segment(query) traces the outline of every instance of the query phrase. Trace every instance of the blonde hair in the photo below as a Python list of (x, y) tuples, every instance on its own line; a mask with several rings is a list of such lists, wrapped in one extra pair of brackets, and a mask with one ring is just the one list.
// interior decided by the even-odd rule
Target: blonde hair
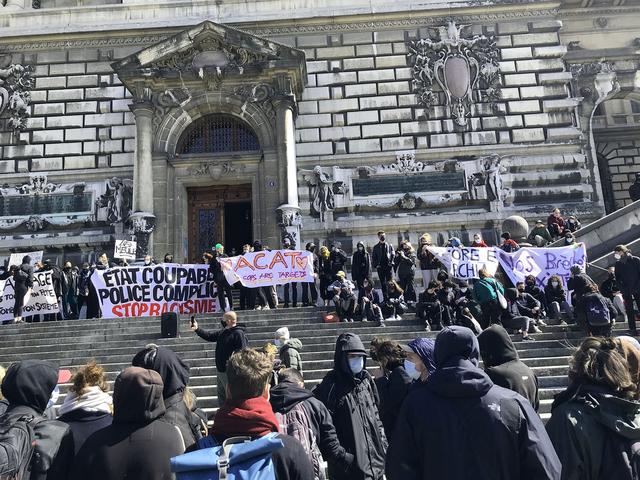
[(480, 279), (493, 277), (492, 276), (486, 268), (482, 268), (478, 270), (478, 275)]
[(97, 386), (104, 392), (108, 392), (108, 385), (103, 367), (97, 364), (95, 360), (92, 360), (77, 370), (71, 379), (72, 385), (69, 390), (79, 396), (83, 395), (89, 387)]
[(269, 359), (273, 361), (276, 357), (278, 352), (278, 348), (273, 344), (272, 343), (268, 343), (263, 346), (261, 350)]
[(428, 233), (424, 233), (420, 238), (420, 240), (425, 239), (428, 244), (432, 243), (431, 235)]

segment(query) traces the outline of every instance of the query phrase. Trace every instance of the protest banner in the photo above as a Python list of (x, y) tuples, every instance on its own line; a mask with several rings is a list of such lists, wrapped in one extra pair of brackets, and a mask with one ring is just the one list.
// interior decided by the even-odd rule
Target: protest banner
[(231, 285), (239, 281), (243, 286), (251, 288), (284, 284), (292, 282), (314, 282), (312, 253), (308, 251), (292, 250), (273, 250), (267, 251), (253, 252), (238, 256), (218, 259), (221, 265), (227, 280)]
[(128, 260), (135, 260), (136, 258), (137, 242), (129, 240), (115, 240), (114, 253), (113, 257), (116, 258)]
[(43, 251), (32, 251), (34, 252), (18, 253), (12, 253), (9, 258), (8, 266), (14, 265), (18, 266), (22, 264), (22, 261), (25, 256), (29, 256), (31, 259), (30, 265), (33, 266), (37, 263), (42, 261), (43, 255)]
[(91, 279), (96, 290), (102, 311), (102, 317), (109, 318), (140, 316), (157, 316), (170, 311), (182, 314), (195, 314), (214, 313), (219, 311), (216, 287), (207, 265), (160, 264), (151, 266), (140, 266), (118, 267), (105, 270), (95, 270)]
[[(44, 314), (53, 314), (59, 312), (59, 307), (53, 286), (52, 275), (51, 271), (38, 272), (33, 274), (33, 289), (30, 297), (23, 307), (23, 318)], [(13, 310), (15, 302), (13, 278), (10, 278), (0, 283), (0, 322), (13, 321)]]
[(462, 247), (458, 248), (448, 247), (437, 247), (427, 246), (428, 250), (444, 265), (449, 275), (455, 278), (468, 280), (478, 278), (478, 271), (482, 268), (486, 268), (492, 276), (495, 274), (499, 265), (499, 261), (494, 248), (470, 247)]
[(537, 287), (544, 288), (552, 275), (559, 276), (565, 288), (570, 275), (570, 268), (574, 265), (579, 265), (584, 271), (587, 263), (586, 248), (583, 242), (563, 247), (539, 248), (523, 247), (512, 253), (505, 252), (500, 249), (496, 249), (500, 264), (513, 283), (524, 282), (525, 276), (532, 275), (536, 278)]

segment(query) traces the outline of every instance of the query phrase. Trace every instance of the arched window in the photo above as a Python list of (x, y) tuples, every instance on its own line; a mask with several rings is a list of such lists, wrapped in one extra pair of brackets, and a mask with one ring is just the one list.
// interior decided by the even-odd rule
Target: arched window
[(244, 151), (255, 151), (260, 150), (260, 145), (257, 137), (251, 128), (244, 123), (231, 116), (215, 114), (202, 117), (191, 124), (182, 135), (178, 143), (177, 154), (218, 153)]

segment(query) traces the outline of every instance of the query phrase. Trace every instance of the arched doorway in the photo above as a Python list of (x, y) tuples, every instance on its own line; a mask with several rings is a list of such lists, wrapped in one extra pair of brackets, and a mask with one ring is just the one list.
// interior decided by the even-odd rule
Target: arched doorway
[[(230, 168), (228, 163), (208, 164), (208, 173), (212, 180), (211, 185), (187, 187), (188, 221), (188, 249), (190, 261), (198, 260), (204, 251), (208, 251), (217, 243), (223, 243), (228, 254), (240, 253), (242, 245), (252, 241), (252, 187), (250, 183), (221, 184), (217, 180), (226, 169)], [(246, 124), (233, 116), (221, 114), (209, 114), (198, 119), (185, 129), (178, 142), (176, 153), (183, 158), (193, 155), (210, 154), (217, 157), (221, 155), (234, 153), (255, 154), (260, 151), (260, 142), (254, 131)]]

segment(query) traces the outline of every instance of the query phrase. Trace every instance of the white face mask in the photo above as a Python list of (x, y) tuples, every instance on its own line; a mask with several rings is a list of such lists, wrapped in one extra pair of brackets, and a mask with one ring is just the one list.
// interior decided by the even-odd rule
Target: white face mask
[(467, 288), (465, 287), (461, 287), (460, 290), (460, 292), (465, 293), (467, 292)]
[(552, 287), (556, 288), (559, 285), (558, 282), (551, 282)]
[(481, 238), (479, 237), (474, 237), (474, 241), (476, 242), (480, 242)]
[(283, 346), (284, 342), (279, 338), (277, 339), (275, 339), (274, 342), (275, 346), (279, 348)]
[(617, 253), (616, 254), (615, 252), (614, 257), (616, 260), (620, 260), (621, 258), (621, 254)]
[(453, 290), (452, 288), (447, 288), (446, 291), (447, 293), (451, 293)]
[(363, 369), (364, 367), (364, 357), (360, 356), (357, 357), (348, 359), (349, 367), (352, 373), (355, 375), (359, 374)]
[(405, 358), (404, 363), (404, 368), (408, 375), (414, 380), (418, 380), (421, 376), (421, 372), (417, 371), (416, 364)]

